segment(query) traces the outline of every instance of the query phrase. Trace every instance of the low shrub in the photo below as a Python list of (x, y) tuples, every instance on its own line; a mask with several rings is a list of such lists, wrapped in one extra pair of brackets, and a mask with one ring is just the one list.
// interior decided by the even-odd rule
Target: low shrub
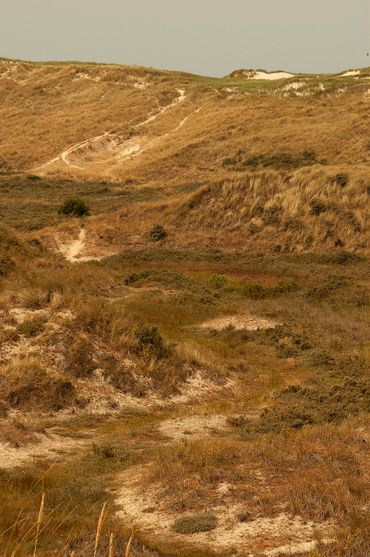
[(264, 209), (262, 216), (262, 220), (265, 225), (275, 225), (279, 223), (281, 219), (282, 209), (282, 208), (276, 205)]
[(155, 242), (162, 240), (167, 237), (167, 233), (163, 226), (159, 225), (155, 225), (149, 232), (149, 239), (150, 241)]
[(228, 280), (226, 276), (225, 275), (213, 274), (209, 279), (209, 283), (211, 287), (219, 289), (223, 289), (227, 286)]
[(65, 200), (61, 207), (59, 208), (58, 213), (64, 215), (77, 217), (90, 216), (90, 210), (86, 203), (82, 199), (76, 198), (70, 198)]
[(34, 337), (41, 333), (44, 329), (46, 321), (45, 317), (36, 317), (32, 319), (26, 320), (22, 323), (18, 325), (17, 330), (19, 334), (24, 336), (28, 338), (30, 337)]
[(309, 206), (310, 204), (311, 214), (317, 216), (318, 216), (323, 213), (328, 211), (329, 207), (326, 203), (319, 199), (315, 198), (310, 201)]
[(97, 367), (94, 361), (91, 346), (82, 336), (78, 336), (76, 339), (67, 350), (66, 355), (66, 372), (77, 377), (89, 377)]
[(259, 432), (277, 432), (285, 428), (300, 429), (307, 424), (334, 423), (340, 423), (350, 416), (356, 416), (369, 409), (370, 398), (369, 382), (367, 378), (355, 377), (346, 377), (336, 383), (319, 381), (311, 386), (297, 385), (291, 385), (281, 392), (275, 406), (263, 409), (259, 422), (253, 426), (247, 426), (247, 430), (255, 430)]
[(297, 283), (293, 279), (292, 281), (280, 282), (275, 285), (271, 286), (267, 286), (260, 283), (251, 283), (244, 286), (242, 290), (243, 295), (250, 298), (255, 299), (262, 299), (285, 293), (294, 292), (299, 288)]
[(340, 174), (338, 174), (331, 178), (331, 183), (333, 183), (339, 185), (340, 187), (344, 187), (347, 185), (348, 181), (348, 175), (339, 173)]
[(292, 217), (289, 217), (284, 223), (284, 230), (286, 231), (290, 230), (295, 231), (301, 230), (303, 227), (303, 223), (297, 219)]
[(145, 355), (153, 355), (160, 358), (165, 356), (167, 354), (167, 350), (165, 347), (163, 339), (160, 334), (156, 326), (150, 327), (143, 326), (137, 331), (137, 335), (138, 347), (139, 352)]
[(183, 534), (191, 534), (199, 532), (204, 532), (213, 530), (217, 527), (218, 523), (217, 517), (211, 514), (206, 514), (202, 515), (194, 515), (184, 516), (177, 519), (173, 522), (172, 528), (175, 532)]
[(300, 153), (295, 154), (287, 152), (255, 154), (251, 155), (240, 149), (233, 157), (228, 157), (223, 160), (222, 165), (224, 167), (236, 171), (244, 171), (250, 169), (266, 168), (271, 167), (279, 170), (286, 169), (292, 169), (310, 165), (320, 162), (316, 157), (316, 153), (312, 150), (308, 149)]

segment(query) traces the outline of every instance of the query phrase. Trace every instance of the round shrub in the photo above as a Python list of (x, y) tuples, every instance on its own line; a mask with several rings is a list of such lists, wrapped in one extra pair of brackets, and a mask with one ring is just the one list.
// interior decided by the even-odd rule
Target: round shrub
[(159, 241), (167, 237), (167, 233), (165, 229), (160, 225), (156, 225), (150, 230), (149, 235), (149, 240), (154, 242)]
[(203, 515), (190, 515), (181, 517), (175, 520), (172, 526), (172, 528), (175, 532), (183, 534), (190, 534), (200, 532), (204, 532), (208, 531), (213, 530), (217, 527), (218, 521), (216, 516), (209, 514), (205, 514)]
[(90, 209), (82, 199), (76, 198), (70, 198), (65, 201), (59, 209), (57, 213), (69, 216), (81, 217), (90, 215)]
[(227, 277), (225, 275), (213, 274), (209, 279), (209, 283), (211, 287), (219, 289), (223, 289), (226, 288), (228, 281)]

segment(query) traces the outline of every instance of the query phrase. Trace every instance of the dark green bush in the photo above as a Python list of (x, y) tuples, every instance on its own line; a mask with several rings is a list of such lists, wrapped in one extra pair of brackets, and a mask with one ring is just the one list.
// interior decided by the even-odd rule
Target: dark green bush
[(243, 288), (243, 293), (244, 295), (253, 299), (262, 299), (266, 297), (269, 293), (269, 288), (262, 285), (263, 284), (256, 283), (252, 283), (247, 285)]
[(147, 354), (151, 354), (156, 356), (160, 358), (166, 355), (167, 351), (164, 345), (164, 342), (156, 326), (150, 327), (142, 326), (137, 332), (138, 348), (140, 353)]
[(81, 217), (90, 215), (90, 209), (82, 199), (76, 198), (70, 198), (65, 201), (59, 209), (57, 213), (69, 216)]
[(165, 229), (160, 225), (156, 225), (150, 230), (149, 235), (149, 240), (153, 242), (156, 242), (161, 240), (167, 237), (167, 233)]
[(172, 528), (175, 532), (183, 534), (190, 534), (200, 532), (204, 532), (213, 530), (217, 527), (218, 521), (216, 516), (209, 514), (202, 515), (194, 515), (184, 516), (177, 519), (173, 522)]

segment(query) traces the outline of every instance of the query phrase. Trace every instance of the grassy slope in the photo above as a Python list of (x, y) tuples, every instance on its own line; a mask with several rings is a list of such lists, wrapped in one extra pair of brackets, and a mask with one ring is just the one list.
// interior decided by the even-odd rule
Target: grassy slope
[[(322, 556), (364, 557), (369, 549), (365, 501), (368, 475), (365, 413), (368, 407), (369, 329), (369, 286), (367, 210), (369, 189), (366, 82), (332, 76), (301, 76), (315, 92), (310, 97), (281, 96), (275, 91), (284, 84), (223, 80), (136, 68), (75, 64), (33, 64), (20, 62), (16, 69), (18, 82), (0, 79), (1, 113), (6, 141), (2, 140), (1, 217), (19, 233), (3, 228), (0, 235), (1, 346), (26, 338), (38, 348), (38, 355), (0, 364), (0, 435), (22, 445), (38, 431), (61, 432), (69, 438), (93, 433), (94, 443), (50, 468), (49, 461), (0, 473), (1, 539), (3, 555), (33, 553), (41, 492), (47, 495), (37, 555), (93, 555), (96, 525), (104, 500), (110, 503), (99, 546), (100, 555), (107, 555), (110, 533), (115, 532), (115, 550), (122, 555), (130, 532), (127, 524), (115, 520), (112, 487), (119, 488), (129, 469), (146, 465), (142, 488), (146, 494), (153, 488), (163, 495), (161, 503), (175, 517), (212, 510), (219, 502), (217, 487), (222, 480), (234, 485), (230, 505), (241, 502), (252, 519), (275, 516), (283, 509), (306, 520), (335, 520), (334, 546), (313, 553)], [(129, 134), (128, 125), (144, 119), (151, 110), (174, 99), (177, 86), (187, 89), (188, 100), (148, 126), (147, 135), (161, 137), (198, 106), (202, 109), (172, 137), (162, 139), (156, 148), (123, 165), (114, 179), (74, 174), (33, 180), (26, 177), (31, 164), (48, 160), (67, 146), (113, 128)], [(177, 392), (190, 373), (199, 370), (218, 385), (233, 378), (238, 389), (172, 408), (114, 412), (108, 405), (104, 416), (91, 415), (83, 411), (95, 364), (121, 393), (146, 397), (148, 389), (166, 397)], [(94, 215), (85, 221), (88, 238), (103, 251), (112, 245), (120, 253), (99, 263), (72, 265), (44, 250), (35, 237), (52, 246), (56, 236), (77, 235), (81, 222), (60, 217), (56, 209), (73, 188), (90, 204)], [(157, 429), (163, 420), (202, 413), (223, 414), (230, 419), (228, 431), (203, 439), (169, 443)], [(204, 320), (246, 310), (282, 324), (271, 332), (202, 331), (198, 327)], [(142, 557), (158, 555), (206, 556), (203, 550), (189, 545), (186, 534), (180, 544), (137, 528), (132, 554)], [(11, 309), (48, 310), (49, 319), (14, 324)], [(137, 330), (157, 325), (163, 340), (143, 349)], [(148, 231), (154, 223), (162, 223), (170, 234), (157, 245), (148, 240)], [(132, 75), (149, 79), (154, 85), (142, 91), (129, 84)], [(58, 312), (69, 310), (76, 316), (73, 323), (57, 320)], [(121, 364), (129, 357), (139, 370), (134, 378)], [(77, 72), (86, 72), (102, 81), (73, 80)], [(348, 86), (347, 93), (318, 91), (320, 81), (331, 90)], [(316, 161), (301, 160), (303, 150), (315, 150)], [(74, 408), (75, 414), (63, 419), (57, 410)], [(243, 94), (231, 98), (225, 87), (237, 87)], [(256, 491), (256, 470), (265, 478)], [(74, 387), (67, 391), (62, 378)]]

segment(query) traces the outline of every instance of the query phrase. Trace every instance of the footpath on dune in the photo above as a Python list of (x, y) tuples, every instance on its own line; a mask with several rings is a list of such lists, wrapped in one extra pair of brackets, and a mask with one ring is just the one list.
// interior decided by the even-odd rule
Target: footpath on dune
[[(32, 172), (38, 172), (41, 176), (50, 171), (57, 171), (66, 168), (83, 172), (86, 171), (96, 171), (109, 177), (116, 166), (129, 159), (141, 154), (162, 139), (167, 137), (182, 127), (186, 122), (191, 114), (189, 114), (176, 125), (174, 129), (161, 136), (155, 137), (151, 139), (146, 136), (137, 136), (123, 141), (116, 133), (109, 131), (77, 143), (69, 147), (52, 159), (46, 162), (41, 165), (31, 169)], [(186, 99), (185, 89), (176, 89), (178, 96), (169, 103), (163, 106), (157, 111), (150, 115), (144, 120), (133, 126), (133, 130), (138, 130), (157, 120), (160, 116), (184, 102)], [(191, 113), (199, 112), (198, 109)]]

